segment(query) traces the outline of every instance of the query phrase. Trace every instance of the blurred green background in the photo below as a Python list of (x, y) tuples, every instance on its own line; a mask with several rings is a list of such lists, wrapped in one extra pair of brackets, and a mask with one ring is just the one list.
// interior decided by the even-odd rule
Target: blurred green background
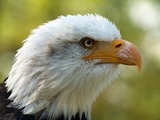
[(92, 120), (160, 120), (160, 0), (80, 0), (21, 0), (0, 0), (0, 81), (3, 81), (8, 74), (13, 63), (14, 56), (16, 52), (16, 50), (22, 46), (22, 41), (30, 34), (31, 30), (35, 28), (39, 25), (43, 23), (56, 18), (57, 16), (71, 14), (76, 14), (97, 13), (106, 17), (112, 21), (117, 25), (121, 32), (122, 38), (130, 41), (137, 45), (141, 52), (143, 59), (143, 66), (142, 70), (138, 75), (136, 67), (120, 66), (121, 70), (121, 76), (110, 85), (106, 89), (97, 99), (94, 104), (92, 112)]

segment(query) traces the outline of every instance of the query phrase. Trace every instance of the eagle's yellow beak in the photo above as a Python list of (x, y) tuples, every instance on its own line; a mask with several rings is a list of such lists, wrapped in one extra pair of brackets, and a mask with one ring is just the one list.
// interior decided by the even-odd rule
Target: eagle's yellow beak
[(84, 57), (85, 60), (100, 59), (101, 61), (97, 64), (112, 63), (118, 64), (133, 65), (137, 65), (139, 71), (141, 70), (142, 62), (141, 56), (139, 51), (137, 47), (133, 44), (130, 42), (120, 39), (115, 39), (113, 42), (109, 43), (104, 42), (99, 44), (93, 49), (91, 54), (89, 55)]

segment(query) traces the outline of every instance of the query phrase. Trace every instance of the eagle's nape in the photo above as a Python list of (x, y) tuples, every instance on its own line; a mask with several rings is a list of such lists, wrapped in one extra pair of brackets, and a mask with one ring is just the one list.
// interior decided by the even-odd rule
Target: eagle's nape
[[(33, 115), (26, 115), (22, 113), (22, 111), (13, 107), (11, 107), (8, 105), (12, 102), (7, 98), (10, 96), (11, 92), (7, 92), (7, 90), (5, 82), (7, 80), (7, 77), (4, 81), (4, 82), (0, 83), (0, 120), (47, 120), (47, 117), (45, 116), (43, 116), (43, 111), (40, 112)], [(73, 115), (71, 120), (87, 120), (87, 118), (86, 118), (84, 113), (80, 118), (80, 116), (78, 112), (74, 117)], [(64, 115), (61, 115), (56, 118), (53, 119), (55, 120), (65, 120), (65, 119)]]

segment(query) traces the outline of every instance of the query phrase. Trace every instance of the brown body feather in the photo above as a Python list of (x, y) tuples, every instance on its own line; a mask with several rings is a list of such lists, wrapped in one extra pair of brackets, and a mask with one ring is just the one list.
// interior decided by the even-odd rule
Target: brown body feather
[(7, 88), (5, 86), (5, 82), (1, 83), (0, 84), (0, 120), (34, 120), (34, 116), (29, 115), (25, 115), (20, 112), (22, 111), (12, 107), (8, 107), (8, 105), (9, 105), (11, 101), (9, 100), (8, 99), (8, 98), (11, 93), (9, 92), (7, 92)]

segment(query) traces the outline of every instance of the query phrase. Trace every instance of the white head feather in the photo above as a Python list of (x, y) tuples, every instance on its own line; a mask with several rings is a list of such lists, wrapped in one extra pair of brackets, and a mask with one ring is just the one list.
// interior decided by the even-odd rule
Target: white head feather
[(80, 15), (73, 16), (69, 15), (65, 17), (62, 16), (55, 20), (49, 22), (45, 24), (34, 30), (30, 36), (26, 39), (24, 44), (18, 51), (15, 62), (9, 74), (8, 81), (7, 79), (6, 84), (8, 91), (12, 91), (9, 99), (13, 100), (13, 104), (18, 108), (24, 108), (23, 111), (26, 114), (33, 114), (40, 111), (44, 109), (49, 117), (57, 116), (62, 114), (69, 119), (78, 112), (82, 114), (84, 111), (88, 119), (90, 119), (90, 112), (92, 104), (95, 99), (108, 83), (117, 77), (118, 71), (117, 65), (113, 64), (109, 64), (97, 65), (93, 64), (98, 60), (83, 61), (82, 57), (89, 54), (90, 50), (85, 49), (79, 45), (78, 41), (85, 37), (90, 37), (96, 40), (101, 41), (112, 41), (116, 38), (121, 38), (120, 33), (116, 26), (109, 21), (109, 20), (98, 15), (89, 14), (84, 16)]

